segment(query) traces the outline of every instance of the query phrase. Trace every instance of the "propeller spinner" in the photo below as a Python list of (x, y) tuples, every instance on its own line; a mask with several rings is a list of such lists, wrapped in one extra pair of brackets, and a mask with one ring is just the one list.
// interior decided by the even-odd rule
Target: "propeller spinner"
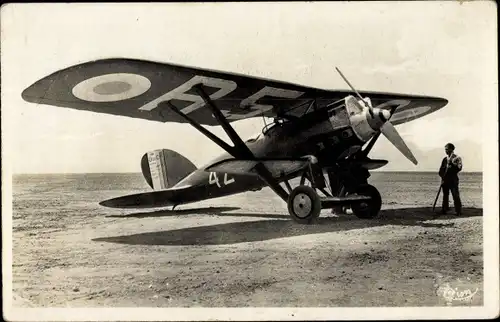
[[(363, 99), (359, 93), (348, 81), (338, 68), (336, 67), (337, 70), (341, 76), (361, 100), (359, 102), (354, 96), (349, 96), (345, 98), (346, 107), (351, 115), (350, 118), (351, 124), (358, 137), (366, 142), (375, 135), (382, 133), (402, 154), (414, 164), (417, 166), (418, 162), (415, 157), (393, 125), (389, 120), (392, 116), (392, 114), (389, 110), (376, 108), (372, 107), (369, 99)], [(364, 107), (359, 103), (363, 101)]]

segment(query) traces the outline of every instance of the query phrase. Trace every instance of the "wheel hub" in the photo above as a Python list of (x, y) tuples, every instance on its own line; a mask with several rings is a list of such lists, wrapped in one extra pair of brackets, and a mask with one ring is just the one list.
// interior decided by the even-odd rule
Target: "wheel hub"
[(312, 201), (310, 197), (306, 194), (304, 193), (300, 193), (295, 196), (295, 197), (293, 201), (293, 209), (295, 213), (298, 217), (304, 218), (308, 216), (310, 213), (312, 209)]
[(367, 210), (369, 208), (369, 204), (365, 202), (363, 202), (359, 204), (359, 208), (362, 210)]

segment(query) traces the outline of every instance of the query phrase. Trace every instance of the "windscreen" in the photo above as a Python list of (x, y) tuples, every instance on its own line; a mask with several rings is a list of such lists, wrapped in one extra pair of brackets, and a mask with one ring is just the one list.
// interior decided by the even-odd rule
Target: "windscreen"
[(350, 125), (349, 117), (344, 100), (333, 101), (329, 100), (318, 100), (319, 105), (323, 108), (328, 108), (328, 114), (330, 122), (334, 130), (339, 128), (343, 128)]

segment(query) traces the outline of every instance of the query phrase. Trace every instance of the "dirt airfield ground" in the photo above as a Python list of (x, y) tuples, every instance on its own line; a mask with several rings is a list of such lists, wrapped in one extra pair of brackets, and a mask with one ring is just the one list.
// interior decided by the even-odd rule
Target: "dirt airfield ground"
[[(418, 206), (413, 196), (395, 195), (385, 203), (379, 217), (374, 220), (361, 220), (349, 215), (335, 216), (325, 209), (318, 223), (310, 226), (296, 224), (286, 215), (286, 206), (268, 190), (182, 206), (175, 210), (118, 210), (99, 207), (94, 201), (118, 195), (120, 191), (82, 191), (78, 196), (59, 187), (27, 194), (19, 193), (14, 207), (13, 276), (14, 306), (46, 307), (236, 307), (240, 306), (293, 307), (400, 306), (441, 306), (447, 304), (442, 288), (459, 279), (462, 287), (479, 291), (468, 301), (453, 301), (452, 305), (483, 305), (482, 207), (467, 207), (462, 218), (451, 215), (435, 217), (429, 206)], [(38, 206), (42, 199), (46, 207)]]

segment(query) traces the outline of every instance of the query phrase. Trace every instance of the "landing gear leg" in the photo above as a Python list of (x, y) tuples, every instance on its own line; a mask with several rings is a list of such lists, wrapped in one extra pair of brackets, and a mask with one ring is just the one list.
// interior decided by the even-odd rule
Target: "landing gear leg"
[[(342, 183), (339, 177), (335, 175), (334, 171), (329, 171), (327, 172), (329, 183), (330, 189), (332, 196), (336, 197), (340, 197), (344, 196), (345, 192), (345, 188)], [(336, 206), (331, 209), (331, 213), (336, 215), (345, 214), (346, 212), (346, 206)]]

